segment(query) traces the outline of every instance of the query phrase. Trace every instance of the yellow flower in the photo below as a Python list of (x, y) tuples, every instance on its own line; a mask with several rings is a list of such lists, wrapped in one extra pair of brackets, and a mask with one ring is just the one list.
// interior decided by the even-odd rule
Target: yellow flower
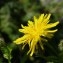
[(23, 28), (18, 30), (23, 33), (24, 33), (24, 36), (19, 38), (14, 41), (14, 43), (19, 44), (23, 44), (23, 49), (27, 43), (29, 46), (29, 50), (27, 54), (30, 54), (31, 57), (35, 51), (36, 47), (38, 44), (39, 43), (41, 48), (43, 49), (43, 43), (40, 41), (45, 39), (44, 38), (44, 37), (48, 37), (48, 38), (52, 37), (53, 33), (57, 31), (57, 29), (55, 30), (51, 30), (51, 28), (56, 26), (59, 22), (51, 23), (49, 25), (50, 20), (49, 19), (51, 15), (52, 14), (45, 14), (47, 15), (41, 14), (42, 15), (38, 18), (37, 19), (34, 15), (34, 22), (30, 21), (28, 21), (28, 26), (25, 26), (21, 25), (22, 27)]

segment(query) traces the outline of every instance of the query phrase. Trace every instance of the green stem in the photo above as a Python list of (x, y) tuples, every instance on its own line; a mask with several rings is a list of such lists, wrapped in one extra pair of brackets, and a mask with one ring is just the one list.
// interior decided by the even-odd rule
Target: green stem
[(8, 63), (11, 63), (11, 58), (10, 57), (11, 53), (7, 47), (8, 53)]
[(8, 58), (8, 63), (12, 63), (11, 62)]
[(11, 63), (10, 55), (9, 53), (8, 59), (8, 63)]
[(21, 63), (25, 63), (26, 59), (27, 61), (28, 55), (26, 53), (20, 62)]

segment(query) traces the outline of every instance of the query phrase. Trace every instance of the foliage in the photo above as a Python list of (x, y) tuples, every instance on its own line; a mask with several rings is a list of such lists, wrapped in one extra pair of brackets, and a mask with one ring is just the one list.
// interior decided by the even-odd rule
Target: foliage
[[(63, 63), (63, 0), (1, 0), (0, 3), (0, 63)], [(45, 48), (43, 52), (39, 46), (39, 50), (31, 57), (28, 55), (26, 55), (26, 53), (28, 50), (28, 46), (26, 45), (24, 50), (21, 49), (22, 45), (16, 46), (18, 45), (13, 44), (13, 41), (20, 36), (24, 35), (23, 34), (18, 32), (18, 29), (21, 28), (21, 24), (26, 25), (27, 25), (27, 21), (30, 19), (33, 20), (32, 18), (33, 16), (37, 16), (37, 17), (41, 14), (44, 13), (50, 13), (52, 14), (51, 18), (51, 22), (58, 21), (59, 19), (60, 24), (57, 26), (55, 27), (59, 29), (58, 30), (55, 34), (53, 38), (49, 39), (48, 38), (48, 43), (44, 44), (44, 48)]]

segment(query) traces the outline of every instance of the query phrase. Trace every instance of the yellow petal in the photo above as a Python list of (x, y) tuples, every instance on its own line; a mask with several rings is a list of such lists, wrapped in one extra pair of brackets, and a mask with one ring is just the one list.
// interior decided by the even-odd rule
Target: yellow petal
[(32, 49), (31, 54), (30, 52), (30, 56), (32, 56), (35, 50), (35, 45)]
[(28, 22), (28, 26), (32, 26), (31, 27), (33, 26), (33, 22), (29, 20)]
[(27, 37), (29, 36), (25, 35), (24, 36), (19, 38), (14, 41), (14, 43), (18, 44), (25, 43), (23, 42), (27, 41)]
[(57, 31), (58, 29), (54, 30), (50, 30), (45, 32), (53, 33)]
[(38, 23), (41, 23), (43, 21), (44, 15), (45, 14), (41, 14), (41, 15), (38, 20)]
[(40, 39), (39, 43), (42, 50), (44, 50), (43, 44), (42, 43)]
[(52, 14), (46, 14), (42, 23), (42, 24), (46, 24), (45, 25), (49, 23), (50, 20), (49, 19), (51, 15)]
[(55, 23), (48, 24), (45, 28), (50, 28), (54, 27), (59, 24), (59, 22), (55, 22)]

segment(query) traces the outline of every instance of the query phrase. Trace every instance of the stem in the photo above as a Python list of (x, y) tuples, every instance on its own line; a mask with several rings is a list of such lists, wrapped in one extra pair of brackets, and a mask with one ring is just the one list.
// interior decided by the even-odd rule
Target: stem
[(10, 58), (11, 53), (9, 49), (7, 47), (8, 53), (8, 63), (11, 63), (11, 56)]
[(8, 58), (8, 63), (11, 63), (10, 54), (10, 52)]
[(8, 59), (8, 63), (11, 63), (10, 59)]
[(26, 59), (27, 61), (28, 55), (26, 53), (20, 62), (21, 63), (25, 63)]

